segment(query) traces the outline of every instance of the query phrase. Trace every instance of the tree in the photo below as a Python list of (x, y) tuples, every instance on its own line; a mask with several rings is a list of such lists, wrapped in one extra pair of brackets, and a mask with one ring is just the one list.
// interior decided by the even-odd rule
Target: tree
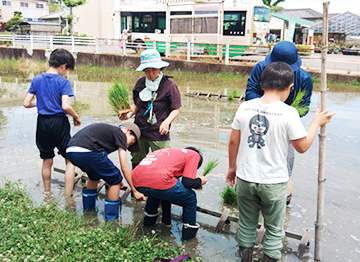
[(70, 15), (71, 16), (67, 17), (68, 24), (70, 25), (70, 35), (73, 35), (73, 29), (72, 20), (73, 22), (72, 8), (75, 7), (82, 5), (86, 3), (86, 0), (62, 0), (62, 1), (65, 5), (66, 6), (70, 8)]
[(274, 13), (284, 10), (284, 8), (280, 6), (272, 6), (270, 9), (271, 13)]
[(14, 16), (6, 22), (5, 27), (6, 30), (9, 31), (16, 30), (18, 29), (18, 25), (19, 23), (24, 21), (24, 19), (22, 17), (22, 13), (18, 11), (14, 11)]
[(286, 0), (275, 0), (275, 1), (272, 5), (271, 3), (273, 0), (262, 0), (263, 4), (270, 7), (270, 8), (273, 7), (277, 6), (278, 4), (285, 1)]
[(65, 7), (65, 5), (63, 5), (62, 6), (61, 1), (55, 0), (50, 0), (49, 3), (49, 12), (51, 13), (59, 11), (59, 2), (60, 4), (60, 10), (63, 10)]

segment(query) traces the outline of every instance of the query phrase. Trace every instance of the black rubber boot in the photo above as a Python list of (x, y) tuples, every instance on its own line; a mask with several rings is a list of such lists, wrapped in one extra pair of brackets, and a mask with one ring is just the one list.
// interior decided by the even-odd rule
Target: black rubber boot
[(252, 262), (253, 260), (253, 247), (239, 247), (240, 259), (241, 257), (241, 262)]
[(182, 234), (182, 240), (189, 240), (195, 237), (197, 232), (200, 225), (196, 223), (196, 225), (185, 224), (183, 225)]
[(158, 213), (154, 214), (149, 214), (145, 212), (144, 220), (143, 225), (145, 227), (151, 226), (156, 224), (157, 219), (158, 215)]
[(272, 258), (271, 258), (265, 254), (263, 256), (263, 260), (261, 261), (266, 262), (276, 262), (279, 260)]

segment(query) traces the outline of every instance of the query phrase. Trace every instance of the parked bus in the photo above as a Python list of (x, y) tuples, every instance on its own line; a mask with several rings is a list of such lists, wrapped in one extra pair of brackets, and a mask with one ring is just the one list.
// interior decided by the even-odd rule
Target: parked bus
[[(267, 38), (269, 34), (270, 9), (264, 5), (244, 4), (233, 6), (225, 6), (222, 13), (222, 3), (202, 3), (188, 2), (181, 4), (163, 4), (150, 1), (141, 2), (137, 5), (124, 5), (120, 7), (119, 14), (121, 22), (121, 30), (126, 29), (131, 30), (131, 40), (138, 42), (180, 42), (185, 43), (189, 41), (196, 44), (232, 45), (241, 46), (262, 46), (267, 45)], [(223, 22), (219, 22), (223, 16)], [(163, 49), (159, 52), (166, 52)]]

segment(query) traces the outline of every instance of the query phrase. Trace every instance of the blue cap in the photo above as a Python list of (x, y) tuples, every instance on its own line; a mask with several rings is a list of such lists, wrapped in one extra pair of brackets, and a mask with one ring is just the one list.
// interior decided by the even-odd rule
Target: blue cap
[(280, 62), (278, 61), (284, 62), (290, 65), (294, 71), (298, 70), (300, 67), (302, 63), (300, 56), (298, 55), (298, 51), (296, 47), (293, 43), (286, 41), (281, 41), (275, 45), (272, 51), (269, 55), (266, 56), (265, 61), (266, 65), (268, 65), (273, 62)]
[(161, 60), (160, 54), (157, 50), (153, 49), (148, 49), (150, 50), (146, 50), (141, 53), (141, 63), (137, 69), (135, 70), (138, 71), (142, 71), (147, 68), (153, 68), (160, 69), (169, 65), (169, 63)]

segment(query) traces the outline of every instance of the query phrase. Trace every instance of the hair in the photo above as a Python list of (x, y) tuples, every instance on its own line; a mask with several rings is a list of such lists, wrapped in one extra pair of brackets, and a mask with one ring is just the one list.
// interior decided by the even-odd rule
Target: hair
[(198, 149), (194, 147), (186, 147), (185, 149), (193, 150), (194, 151), (198, 153), (200, 157), (200, 159), (198, 165), (198, 170), (202, 164), (203, 160), (202, 154), (199, 149)]
[(55, 49), (51, 54), (49, 60), (49, 66), (56, 68), (60, 67), (61, 65), (66, 64), (66, 69), (69, 69), (74, 70), (75, 62), (75, 60), (72, 54), (68, 51), (64, 49), (60, 48), (61, 49)]
[(268, 65), (264, 70), (261, 75), (261, 80), (260, 84), (262, 89), (266, 89), (283, 91), (290, 85), (294, 82), (294, 72), (290, 65), (284, 62), (273, 62)]
[(136, 141), (135, 143), (137, 143), (137, 137), (134, 131), (130, 129), (130, 134), (134, 136)]

